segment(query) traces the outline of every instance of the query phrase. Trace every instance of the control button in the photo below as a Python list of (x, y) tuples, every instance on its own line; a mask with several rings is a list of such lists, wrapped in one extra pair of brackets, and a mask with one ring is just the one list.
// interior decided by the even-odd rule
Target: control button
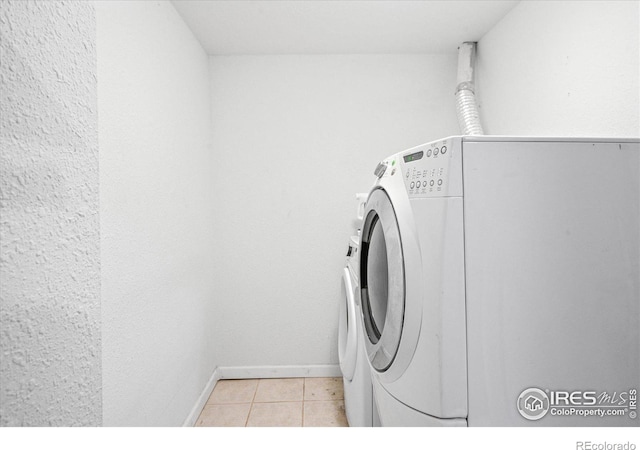
[(432, 180), (434, 179), (430, 180), (430, 186), (433, 186), (434, 184), (434, 180)]
[(439, 178), (438, 183), (439, 186), (442, 185), (443, 181), (444, 180), (440, 179)]
[(410, 171), (408, 169), (406, 173), (406, 178), (408, 179), (410, 175)]
[(383, 161), (384, 162), (379, 163), (376, 168), (374, 172), (374, 174), (377, 178), (381, 178), (384, 174), (387, 168), (387, 163)]
[(412, 181), (410, 185), (410, 187), (412, 190), (415, 186), (415, 182)]
[(425, 187), (426, 189), (427, 183), (426, 179), (424, 182), (423, 180), (423, 187)]
[(427, 157), (430, 157), (432, 155), (432, 151), (430, 148), (428, 151), (427, 149), (426, 155), (427, 153)]
[(437, 149), (436, 147), (433, 152), (434, 156), (437, 156), (439, 151), (438, 147)]
[(444, 154), (447, 152), (447, 147), (445, 146), (443, 146), (440, 151), (443, 155)]

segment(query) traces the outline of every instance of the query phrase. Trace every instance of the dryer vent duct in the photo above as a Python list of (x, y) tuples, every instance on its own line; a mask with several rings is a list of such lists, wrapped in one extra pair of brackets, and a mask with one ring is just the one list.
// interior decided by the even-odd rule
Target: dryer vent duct
[(474, 75), (474, 71), (476, 51), (476, 42), (465, 42), (459, 47), (458, 60), (457, 85), (456, 94), (456, 110), (460, 128), (463, 135), (480, 135), (484, 134), (480, 120), (475, 96)]

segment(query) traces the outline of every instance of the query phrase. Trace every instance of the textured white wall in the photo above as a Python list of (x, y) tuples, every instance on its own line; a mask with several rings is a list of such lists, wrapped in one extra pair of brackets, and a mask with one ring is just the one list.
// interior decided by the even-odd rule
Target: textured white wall
[(208, 57), (170, 3), (165, 1), (97, 2), (98, 96), (99, 115), (103, 330), (103, 384), (104, 426), (163, 426), (182, 425), (214, 370), (212, 329), (213, 315), (213, 260), (214, 190), (212, 174), (214, 161), (210, 147), (210, 87)]
[(85, 2), (2, 1), (0, 5), (0, 337), (0, 426), (51, 426), (101, 425), (100, 275), (98, 201), (98, 134), (97, 127), (95, 21), (93, 4)]
[(355, 210), (355, 192), (368, 191), (374, 180), (373, 171), (379, 161), (391, 153), (457, 132), (454, 102), (456, 55), (442, 56), (417, 55), (373, 56), (244, 56), (211, 58), (213, 146), (217, 162), (213, 176), (216, 187), (215, 207), (220, 220), (216, 222), (216, 318), (215, 323), (216, 360), (220, 366), (337, 364), (337, 329), (341, 274)]
[(639, 1), (523, 1), (479, 41), (478, 49), (477, 84), (482, 122), (487, 134), (507, 134), (573, 136), (638, 136), (640, 132), (640, 70)]

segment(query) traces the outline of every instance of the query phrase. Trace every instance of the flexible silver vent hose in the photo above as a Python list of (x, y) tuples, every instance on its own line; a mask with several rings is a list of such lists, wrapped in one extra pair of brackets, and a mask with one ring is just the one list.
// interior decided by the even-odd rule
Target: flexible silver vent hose
[(460, 128), (463, 135), (480, 135), (484, 134), (480, 120), (475, 96), (474, 77), (473, 71), (474, 71), (476, 48), (476, 42), (465, 42), (459, 47), (458, 60), (458, 70), (456, 96), (456, 111)]

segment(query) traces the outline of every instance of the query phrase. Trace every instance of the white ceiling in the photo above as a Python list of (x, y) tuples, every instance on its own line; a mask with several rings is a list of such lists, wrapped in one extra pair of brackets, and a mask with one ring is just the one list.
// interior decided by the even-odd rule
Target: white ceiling
[(510, 11), (519, 1), (433, 1), (375, 0), (371, 1), (331, 0), (304, 1), (299, 0), (173, 0), (173, 4), (209, 54), (323, 54), (402, 53), (454, 53), (461, 42), (478, 40)]

